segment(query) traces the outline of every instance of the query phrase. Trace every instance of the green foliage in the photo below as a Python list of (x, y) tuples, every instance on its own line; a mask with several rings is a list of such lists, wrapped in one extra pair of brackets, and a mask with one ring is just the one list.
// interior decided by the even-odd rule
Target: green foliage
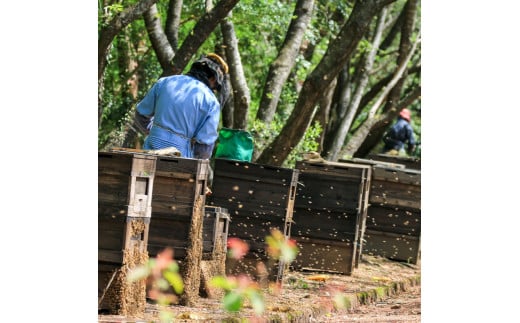
[[(128, 115), (132, 108), (145, 94), (161, 74), (162, 70), (153, 52), (145, 40), (139, 47), (133, 44), (140, 44), (142, 35), (146, 33), (145, 27), (142, 20), (137, 20), (125, 28), (122, 33), (115, 38), (109, 52), (108, 56), (107, 67), (104, 72), (103, 87), (99, 89), (102, 99), (103, 113), (101, 117), (101, 125), (98, 131), (98, 148), (103, 149), (111, 139), (124, 136), (126, 129), (123, 127), (128, 119), (134, 115)], [(138, 77), (139, 81), (137, 91), (137, 98), (133, 96), (130, 85), (127, 81), (133, 77)], [(130, 69), (131, 64), (128, 62), (136, 62), (137, 69)]]
[(216, 276), (209, 283), (214, 287), (224, 289), (225, 293), (222, 302), (222, 304), (225, 310), (231, 312), (237, 312), (241, 310), (247, 300), (251, 305), (256, 314), (261, 314), (265, 311), (264, 299), (262, 292), (258, 284), (245, 275), (240, 275), (238, 276), (232, 276), (228, 277)]
[(295, 277), (290, 277), (288, 280), (288, 282), (292, 287), (302, 289), (308, 289), (310, 288), (309, 284), (305, 280), (299, 279), (293, 278)]
[[(130, 271), (127, 277), (128, 283), (146, 279), (151, 288), (147, 296), (155, 300), (162, 306), (170, 305), (175, 299), (174, 295), (169, 294), (170, 286), (178, 296), (183, 292), (184, 286), (182, 278), (179, 273), (179, 266), (173, 258), (173, 249), (167, 248), (158, 254), (156, 258), (149, 259), (146, 264), (137, 266)], [(223, 308), (230, 312), (239, 312), (248, 301), (255, 313), (260, 316), (265, 310), (265, 302), (262, 290), (258, 284), (245, 274), (241, 274), (237, 276), (216, 276), (211, 279), (210, 285), (225, 291), (222, 301)], [(282, 232), (274, 228), (266, 238), (267, 250), (269, 257), (282, 260), (290, 263), (296, 258), (298, 251), (294, 239), (286, 239)], [(228, 250), (233, 259), (240, 259), (249, 251), (249, 245), (239, 238), (229, 238), (228, 243)], [(172, 318), (172, 314), (164, 307), (161, 313), (161, 322), (169, 322)]]
[(108, 22), (109, 21), (118, 14), (122, 12), (124, 8), (123, 4), (120, 3), (116, 3), (103, 7), (103, 2), (100, 0), (98, 0), (98, 31), (102, 28), (106, 26)]
[(286, 241), (285, 236), (278, 230), (273, 230), (270, 235), (266, 237), (267, 251), (272, 258), (274, 259), (283, 261), (285, 263), (289, 263), (296, 259), (299, 250), (294, 240), (290, 240)]
[(319, 147), (319, 142), (316, 141), (320, 136), (323, 130), (322, 126), (319, 122), (315, 122), (313, 125), (308, 128), (304, 135), (302, 139), (289, 155), (282, 165), (284, 167), (293, 168), (295, 165), (297, 160), (301, 160), (301, 154), (305, 152), (317, 151)]
[[(224, 296), (223, 301), (223, 305), (226, 310), (232, 312), (236, 312), (240, 310), (242, 308), (244, 299), (244, 295), (231, 290)], [(216, 286), (214, 287), (220, 287), (218, 286), (214, 285)]]
[[(265, 81), (270, 65), (277, 56), (291, 21), (296, 2), (268, 0), (264, 1), (242, 0), (233, 9), (230, 18), (234, 25), (246, 81), (250, 90), (251, 97), (248, 120), (248, 130), (255, 134), (255, 151), (260, 151), (278, 135), (292, 111), (299, 95), (296, 84), (301, 85), (320, 61), (327, 50), (330, 40), (334, 39), (353, 8), (354, 1), (334, 0), (330, 1), (320, 0), (316, 2), (310, 25), (306, 29), (301, 51), (296, 60), (291, 76), (283, 87), (274, 120), (268, 125), (263, 125), (255, 120)], [(98, 132), (98, 146), (103, 147), (114, 138), (120, 138), (125, 132), (124, 125), (132, 108), (144, 95), (162, 73), (161, 69), (150, 43), (143, 19), (137, 19), (125, 28), (115, 39), (108, 55), (108, 61), (100, 94), (103, 111), (101, 125)], [(383, 77), (395, 70), (400, 38), (398, 34), (387, 48), (378, 52), (372, 73), (369, 78), (368, 90)], [(205, 1), (189, 2), (184, 1), (178, 37), (180, 46), (205, 12)], [(102, 2), (98, 2), (98, 28), (101, 28), (122, 11), (138, 0), (125, 0), (105, 7)], [(316, 128), (307, 130), (305, 137), (298, 145), (284, 165), (289, 166), (294, 165), (297, 156), (301, 151), (316, 150), (318, 146), (314, 138), (318, 138)], [(351, 78), (359, 72), (356, 65), (361, 57), (371, 47), (369, 34), (360, 43), (349, 63)], [(196, 59), (199, 55), (220, 48), (221, 42), (220, 28), (218, 26), (191, 60)], [(390, 6), (389, 21), (398, 17), (406, 1), (398, 0)], [(162, 24), (165, 25), (169, 0), (158, 0), (157, 5)], [(420, 84), (420, 73), (407, 76), (404, 89)], [(366, 113), (362, 112), (353, 122), (347, 140), (365, 119)], [(133, 94), (126, 82), (132, 77), (137, 77), (137, 94)], [(312, 55), (307, 60), (304, 56), (305, 48), (313, 48)], [(414, 124), (416, 132), (420, 138), (420, 120)], [(420, 29), (420, 18), (416, 23), (414, 38)], [(420, 61), (420, 47), (412, 62)], [(123, 62), (133, 62), (137, 68), (131, 69)], [(376, 18), (370, 23), (375, 26)]]
[[(316, 122), (307, 129), (302, 139), (289, 155), (285, 162), (281, 165), (284, 167), (292, 168), (303, 152), (317, 151), (319, 147), (319, 142), (317, 142), (323, 130), (323, 129), (319, 122)], [(274, 121), (267, 125), (259, 120), (254, 120), (251, 127), (251, 132), (254, 136), (255, 151), (262, 151), (279, 133), (284, 126), (284, 122), (280, 120), (280, 115), (275, 115)]]
[[(259, 285), (248, 276), (244, 274), (236, 276), (214, 276), (210, 282), (210, 285), (217, 288), (221, 288), (225, 293), (222, 303), (225, 310), (231, 312), (237, 312), (241, 310), (248, 301), (256, 314), (259, 315), (265, 311), (265, 303), (263, 293)], [(298, 249), (296, 243), (293, 239), (286, 239), (282, 232), (277, 229), (273, 229), (267, 237), (266, 235), (267, 252), (270, 258), (285, 261), (289, 263), (295, 259), (298, 253)], [(242, 240), (238, 238), (228, 239), (228, 254), (232, 255), (233, 260), (242, 258), (249, 249), (248, 245)]]
[[(300, 83), (304, 82), (307, 76), (311, 71), (314, 66), (311, 62), (307, 61), (303, 56), (304, 55), (298, 55), (296, 58), (295, 66), (296, 74), (296, 80), (290, 79), (290, 83), (288, 84), (294, 84), (295, 81)], [(292, 95), (290, 98), (290, 102), (296, 102), (298, 97), (298, 93), (292, 88)], [(286, 86), (285, 85), (284, 89), (288, 87)]]
[[(270, 63), (276, 58), (279, 48), (282, 44), (294, 10), (294, 2), (285, 2), (270, 0), (266, 1), (242, 0), (237, 4), (233, 10), (232, 21), (235, 27), (235, 32), (238, 40), (242, 63), (247, 82), (251, 95), (251, 106), (258, 105), (266, 76), (268, 72)], [(256, 114), (256, 110), (251, 111)]]
[[(411, 156), (414, 157), (420, 158), (421, 156), (421, 128), (420, 107), (420, 102), (419, 104), (413, 105), (412, 110), (412, 120), (411, 125), (414, 131), (415, 136), (417, 144)], [(415, 110), (414, 108), (415, 105)]]
[(346, 295), (341, 293), (335, 293), (333, 297), (333, 303), (336, 309), (350, 309), (352, 306), (350, 298)]
[(252, 120), (252, 124), (250, 127), (250, 131), (253, 135), (255, 139), (254, 142), (255, 145), (254, 150), (257, 151), (262, 151), (272, 140), (279, 132), (283, 128), (283, 123), (280, 122), (276, 116), (272, 123), (266, 124), (260, 120), (254, 119)]
[(184, 287), (183, 281), (181, 276), (179, 273), (179, 267), (176, 261), (173, 260), (173, 250), (169, 247), (157, 254), (157, 258), (150, 258), (146, 264), (137, 266), (128, 273), (127, 280), (130, 282), (146, 279), (150, 281), (151, 288), (149, 292), (149, 297), (156, 300), (161, 305), (170, 305), (172, 298), (168, 293), (171, 286), (176, 294), (182, 294)]

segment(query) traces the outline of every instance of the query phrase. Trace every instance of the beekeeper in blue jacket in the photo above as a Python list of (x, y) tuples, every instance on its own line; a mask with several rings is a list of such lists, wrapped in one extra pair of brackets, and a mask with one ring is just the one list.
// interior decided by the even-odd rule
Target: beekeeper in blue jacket
[(400, 155), (412, 154), (416, 145), (416, 141), (413, 129), (410, 123), (411, 121), (411, 111), (404, 107), (400, 112), (397, 120), (391, 127), (383, 137), (384, 145), (382, 153), (395, 156)]
[(209, 53), (193, 63), (187, 75), (175, 75), (160, 78), (137, 105), (135, 118), (136, 124), (141, 132), (148, 134), (144, 142), (143, 149), (148, 150), (154, 150), (171, 147), (177, 148), (180, 152), (182, 157), (191, 158), (210, 159), (215, 143), (218, 137), (218, 128), (221, 108), (225, 103), (229, 95), (227, 84), (228, 65), (221, 57), (213, 53)]

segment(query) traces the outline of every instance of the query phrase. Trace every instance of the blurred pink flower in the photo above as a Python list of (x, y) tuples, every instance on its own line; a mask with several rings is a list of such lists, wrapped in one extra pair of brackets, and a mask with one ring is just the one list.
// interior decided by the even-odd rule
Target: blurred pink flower
[(237, 260), (242, 258), (246, 255), (249, 250), (249, 247), (247, 243), (240, 239), (235, 237), (229, 237), (227, 241), (228, 250), (230, 258), (237, 259)]

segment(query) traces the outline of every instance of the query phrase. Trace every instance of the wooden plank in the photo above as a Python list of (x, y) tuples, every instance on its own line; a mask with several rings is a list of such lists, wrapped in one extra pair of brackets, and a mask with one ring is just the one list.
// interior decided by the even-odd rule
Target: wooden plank
[(373, 231), (367, 229), (365, 233), (366, 240), (365, 249), (367, 255), (376, 255), (399, 261), (403, 261), (415, 264), (420, 260), (420, 237), (392, 233), (379, 231)]
[(354, 241), (340, 241), (313, 239), (306, 237), (293, 236), (297, 243), (299, 250), (299, 252), (295, 260), (291, 265), (294, 269), (300, 269), (304, 268), (319, 271), (331, 271), (347, 275), (351, 275), (354, 269), (355, 261), (355, 245)]
[(419, 186), (399, 183), (382, 181), (378, 180), (373, 180), (371, 185), (369, 202), (373, 205), (374, 204), (389, 206), (398, 206), (419, 209), (421, 208), (421, 187)]
[(112, 152), (118, 152), (135, 153), (141, 153), (143, 154), (147, 152), (147, 150), (130, 148), (120, 147), (114, 147), (109, 150)]
[(370, 154), (366, 157), (369, 159), (377, 161), (383, 161), (395, 163), (404, 164), (407, 169), (412, 169), (421, 170), (421, 158), (414, 157), (400, 156), (394, 156), (383, 154)]
[(212, 252), (213, 254), (221, 252), (225, 254), (227, 251), (227, 240), (229, 229), (230, 218), (227, 209), (220, 207), (205, 206), (205, 210), (203, 226), (203, 240), (205, 244), (204, 252)]
[(101, 262), (111, 263), (119, 266), (122, 264), (123, 258), (123, 253), (120, 249), (120, 251), (101, 249), (103, 248), (98, 248), (98, 261)]
[(373, 181), (379, 180), (419, 186), (421, 185), (421, 172), (417, 170), (405, 169), (400, 169), (387, 167), (383, 167), (376, 165), (373, 168), (373, 172), (372, 177)]
[(189, 158), (177, 157), (165, 157), (161, 156), (157, 158), (157, 165), (156, 172), (171, 172), (185, 174), (191, 174), (199, 176), (206, 177), (208, 173), (209, 160), (205, 160)]
[(356, 168), (365, 169), (367, 165), (362, 165), (354, 163), (349, 160), (341, 160), (341, 162), (334, 162), (325, 160), (321, 161), (304, 160), (302, 161), (297, 161), (296, 164), (307, 165), (320, 166), (326, 168)]
[(392, 162), (387, 162), (376, 160), (357, 158), (353, 158), (351, 159), (340, 159), (339, 162), (346, 162), (362, 164), (367, 165), (379, 165), (387, 167), (399, 168), (402, 169), (406, 168), (405, 164), (403, 164)]
[(275, 184), (279, 186), (285, 184), (290, 187), (292, 179), (292, 176), (295, 171), (294, 169), (244, 162), (235, 161), (217, 158), (215, 160), (214, 173), (220, 177), (224, 177), (228, 176), (231, 178), (237, 178), (237, 174), (240, 174), (240, 178), (247, 182), (270, 183)]
[[(266, 186), (279, 187), (287, 187), (291, 185), (290, 177), (285, 174), (279, 177), (277, 176), (273, 177), (273, 174), (266, 176), (264, 171), (262, 175), (254, 172), (256, 171), (252, 169), (250, 173), (240, 173), (241, 175), (240, 180), (245, 183), (249, 183), (249, 185), (255, 185), (261, 187)], [(224, 181), (227, 179), (232, 180), (237, 180), (236, 170), (241, 171), (245, 170), (238, 168), (234, 171), (224, 170), (218, 170), (218, 177)], [(238, 186), (234, 186), (226, 190), (227, 192), (238, 191), (242, 187)]]
[(355, 213), (325, 212), (317, 212), (314, 210), (301, 209), (296, 207), (293, 216), (293, 235), (298, 235), (326, 239), (342, 241), (346, 235), (353, 237), (358, 221), (359, 214)]
[(421, 211), (417, 209), (409, 209), (401, 207), (387, 207), (376, 205), (371, 205), (367, 219), (367, 229), (374, 231), (381, 231), (399, 234), (404, 234), (414, 236), (421, 236)]

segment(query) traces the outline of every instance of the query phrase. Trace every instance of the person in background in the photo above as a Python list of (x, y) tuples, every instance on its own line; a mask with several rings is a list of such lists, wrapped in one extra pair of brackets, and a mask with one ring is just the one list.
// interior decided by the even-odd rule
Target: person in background
[(160, 78), (137, 105), (135, 116), (135, 122), (140, 132), (147, 134), (143, 146), (143, 150), (153, 150), (174, 147), (180, 151), (182, 157), (189, 158), (210, 159), (218, 136), (218, 128), (221, 109), (229, 96), (229, 90), (227, 84), (228, 65), (221, 57), (213, 53), (209, 53), (194, 62), (186, 75), (175, 75)]
[[(415, 148), (416, 142), (414, 133), (410, 123), (411, 117), (411, 113), (409, 109), (403, 108), (400, 112), (397, 120), (387, 132), (383, 137), (384, 145), (382, 153), (395, 156), (400, 155), (412, 154)], [(406, 146), (406, 154), (405, 151), (405, 144)]]

